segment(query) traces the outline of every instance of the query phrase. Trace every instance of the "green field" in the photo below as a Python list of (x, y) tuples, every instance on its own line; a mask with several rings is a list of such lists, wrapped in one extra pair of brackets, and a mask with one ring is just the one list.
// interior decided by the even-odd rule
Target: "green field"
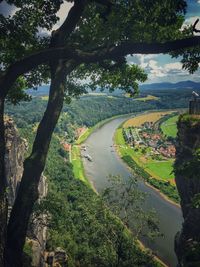
[(143, 101), (146, 102), (144, 101), (155, 100), (159, 100), (159, 97), (157, 97), (152, 95), (148, 95), (145, 97), (136, 98), (137, 101)]
[(172, 137), (174, 137), (174, 139), (177, 135), (177, 124), (176, 124), (178, 120), (179, 116), (180, 115), (175, 115), (177, 116), (174, 116), (168, 119), (162, 123), (160, 127), (162, 132), (167, 136)]
[(173, 179), (174, 179), (173, 168), (173, 160), (167, 160), (169, 161), (157, 162), (150, 162), (145, 165), (149, 174), (150, 174), (154, 177), (168, 180)]

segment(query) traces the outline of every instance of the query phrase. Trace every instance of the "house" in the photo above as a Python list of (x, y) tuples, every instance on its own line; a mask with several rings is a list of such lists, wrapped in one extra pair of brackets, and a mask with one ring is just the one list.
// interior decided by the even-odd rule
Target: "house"
[(87, 129), (88, 128), (84, 126), (84, 127), (77, 128), (75, 133), (77, 138), (81, 136)]
[(64, 150), (68, 151), (69, 153), (71, 150), (71, 144), (65, 143), (63, 143), (63, 146)]

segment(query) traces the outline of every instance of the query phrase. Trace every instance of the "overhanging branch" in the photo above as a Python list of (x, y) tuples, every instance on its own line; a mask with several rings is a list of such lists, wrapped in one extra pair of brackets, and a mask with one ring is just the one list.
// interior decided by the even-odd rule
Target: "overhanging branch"
[(106, 59), (116, 60), (120, 57), (123, 57), (130, 54), (152, 54), (167, 53), (181, 49), (184, 49), (196, 46), (200, 46), (200, 36), (194, 36), (194, 37), (162, 43), (140, 43), (126, 42), (108, 49), (103, 48), (102, 50), (98, 49), (91, 52), (87, 52), (79, 50), (75, 50), (68, 47), (50, 48), (31, 55), (15, 63), (9, 67), (6, 73), (2, 78), (0, 84), (0, 96), (5, 96), (10, 87), (15, 81), (19, 76), (27, 72), (41, 64), (45, 64), (49, 62), (49, 59), (54, 60), (62, 59), (65, 60), (73, 59), (79, 62), (89, 63), (102, 61)]

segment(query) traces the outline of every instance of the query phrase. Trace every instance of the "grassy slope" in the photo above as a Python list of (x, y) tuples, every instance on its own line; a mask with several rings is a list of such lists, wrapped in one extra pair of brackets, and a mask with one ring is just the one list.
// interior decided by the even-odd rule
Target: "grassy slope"
[(177, 115), (175, 116), (174, 116), (168, 119), (161, 124), (161, 129), (164, 135), (165, 134), (166, 136), (170, 136), (175, 138), (177, 134), (177, 127), (176, 122), (177, 124), (178, 118), (179, 116)]
[(81, 155), (80, 148), (78, 145), (74, 145), (72, 148), (71, 157), (72, 157), (72, 161), (73, 171), (75, 178), (76, 178), (82, 181), (88, 185), (89, 187), (90, 185), (90, 183), (89, 183), (84, 171), (84, 168), (83, 163), (81, 159)]

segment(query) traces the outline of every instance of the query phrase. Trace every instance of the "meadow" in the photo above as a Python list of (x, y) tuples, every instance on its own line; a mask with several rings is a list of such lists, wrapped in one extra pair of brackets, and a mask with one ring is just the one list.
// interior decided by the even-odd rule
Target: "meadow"
[(170, 135), (170, 137), (174, 137), (174, 139), (177, 135), (177, 123), (179, 115), (175, 115), (177, 116), (174, 116), (168, 119), (162, 123), (160, 127), (162, 132), (163, 132), (163, 134), (169, 137)]

